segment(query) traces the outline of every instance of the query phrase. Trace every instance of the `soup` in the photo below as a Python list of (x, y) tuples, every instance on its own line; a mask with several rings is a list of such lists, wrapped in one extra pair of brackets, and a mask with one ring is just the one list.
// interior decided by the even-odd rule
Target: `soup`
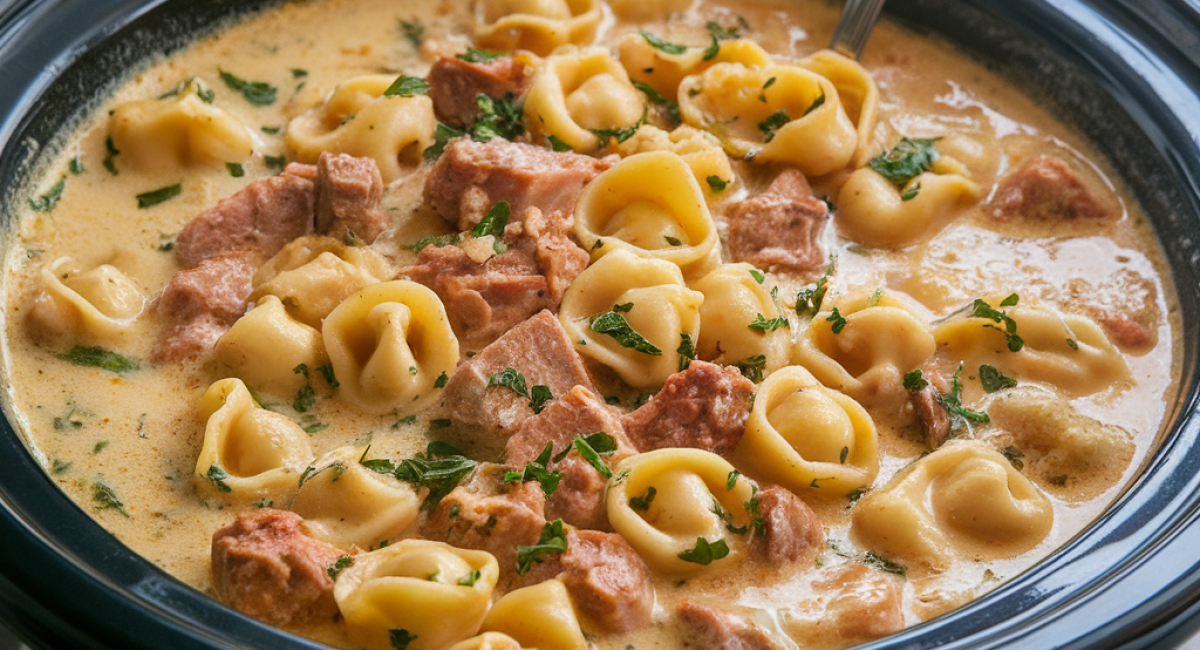
[(762, 2), (737, 7), (575, 3), (395, 3), (291, 3), (223, 29), (132, 75), (61, 144), (31, 196), (8, 267), (8, 352), (19, 426), (48, 473), (107, 530), (173, 575), (250, 615), (342, 648), (542, 647), (848, 647), (957, 608), (1035, 563), (1092, 521), (1134, 475), (1157, 437), (1177, 372), (1172, 288), (1142, 214), (1103, 159), (1037, 101), (940, 43), (882, 24), (859, 64), (826, 50), (836, 9)]

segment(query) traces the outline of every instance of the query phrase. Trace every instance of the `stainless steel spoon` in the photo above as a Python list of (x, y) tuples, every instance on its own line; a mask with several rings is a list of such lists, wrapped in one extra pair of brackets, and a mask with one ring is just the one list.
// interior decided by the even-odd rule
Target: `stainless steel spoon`
[(844, 55), (855, 59), (859, 57), (878, 18), (885, 0), (847, 0), (832, 39), (831, 48)]

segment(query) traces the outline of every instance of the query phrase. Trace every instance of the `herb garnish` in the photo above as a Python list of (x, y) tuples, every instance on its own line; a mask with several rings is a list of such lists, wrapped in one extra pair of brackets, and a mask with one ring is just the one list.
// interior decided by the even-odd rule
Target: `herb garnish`
[(686, 370), (692, 360), (696, 360), (696, 351), (694, 342), (691, 336), (685, 333), (681, 333), (681, 341), (676, 351), (680, 356), (679, 361), (679, 371)]
[(420, 253), (422, 249), (428, 246), (432, 246), (439, 248), (447, 246), (458, 245), (461, 240), (458, 234), (452, 233), (450, 234), (425, 237), (408, 247), (415, 253)]
[(767, 319), (760, 313), (758, 313), (755, 320), (747, 326), (751, 329), (764, 333), (772, 332), (782, 327), (790, 327), (786, 317), (780, 316), (771, 319)]
[(249, 103), (258, 106), (266, 106), (275, 102), (277, 89), (265, 82), (258, 81), (252, 82), (244, 80), (224, 70), (218, 70), (221, 78), (230, 89), (240, 92)]
[(79, 175), (85, 172), (80, 155), (76, 157), (72, 158), (68, 165), (68, 169), (72, 175)]
[(424, 161), (428, 162), (432, 162), (441, 156), (447, 143), (451, 139), (465, 135), (466, 131), (454, 127), (438, 121), (435, 132), (435, 143), (426, 149), (423, 154)]
[(283, 169), (286, 165), (286, 156), (276, 156), (264, 155), (264, 163), (268, 168), (277, 169)]
[(990, 418), (987, 413), (972, 410), (963, 406), (961, 402), (961, 384), (959, 379), (962, 368), (961, 362), (952, 377), (951, 388), (948, 394), (938, 396), (937, 400), (956, 420), (953, 430), (958, 430), (966, 421), (980, 423), (990, 423)]
[(766, 118), (758, 124), (758, 128), (764, 135), (764, 142), (771, 142), (778, 130), (792, 120), (785, 109), (779, 109)]
[(644, 496), (630, 497), (628, 500), (629, 507), (635, 511), (646, 512), (649, 508), (655, 497), (657, 492), (655, 487), (649, 486)]
[(206, 474), (206, 478), (222, 493), (229, 493), (233, 490), (225, 482), (229, 477), (226, 471), (217, 463), (212, 463), (209, 468)]
[(124, 504), (117, 496), (113, 489), (101, 480), (95, 480), (92, 485), (92, 495), (96, 510), (114, 509), (127, 518), (131, 517), (124, 508)]
[(836, 267), (836, 260), (832, 260), (822, 278), (818, 279), (812, 288), (803, 289), (797, 292), (794, 311), (799, 316), (814, 316), (820, 312), (823, 300), (828, 290), (828, 278), (832, 276)]
[(740, 361), (735, 364), (741, 373), (748, 379), (756, 383), (762, 381), (766, 362), (766, 356), (761, 354), (749, 357)]
[(405, 629), (390, 629), (388, 632), (390, 643), (395, 650), (406, 650), (411, 643), (418, 638), (417, 635), (413, 635)]
[(713, 193), (718, 193), (723, 191), (727, 188), (729, 180), (728, 182), (715, 175), (710, 175), (705, 179)]
[(115, 164), (115, 156), (119, 155), (120, 151), (114, 147), (112, 136), (108, 134), (105, 141), (106, 155), (103, 161), (103, 165), (108, 172), (112, 175), (118, 175), (118, 170)]
[(510, 367), (501, 372), (493, 373), (489, 378), (487, 387), (498, 386), (503, 386), (508, 388), (522, 397), (528, 397), (529, 395), (525, 378), (517, 371)]
[(639, 81), (633, 81), (633, 86), (646, 95), (648, 100), (652, 103), (664, 107), (668, 117), (673, 123), (678, 123), (682, 121), (680, 110), (678, 103), (670, 100), (665, 97), (647, 83)]
[(985, 392), (990, 393), (996, 392), (1004, 388), (1014, 387), (1018, 385), (1017, 379), (1004, 375), (998, 368), (990, 365), (984, 364), (979, 367), (979, 377)]
[(330, 578), (335, 580), (342, 570), (351, 565), (355, 559), (349, 555), (341, 555), (333, 564), (327, 568), (327, 573)]
[(679, 553), (678, 557), (684, 561), (691, 562), (706, 566), (710, 565), (713, 561), (721, 559), (729, 555), (729, 549), (727, 543), (722, 539), (712, 543), (708, 542), (704, 537), (698, 537), (695, 546), (691, 549)]
[(535, 562), (541, 563), (545, 555), (560, 554), (567, 550), (567, 541), (562, 519), (557, 519), (552, 522), (548, 522), (544, 525), (538, 542), (531, 546), (517, 545), (518, 566), (517, 571), (518, 576), (524, 576)]
[(902, 186), (929, 169), (939, 159), (939, 153), (933, 144), (942, 138), (922, 139), (912, 139), (904, 137), (895, 147), (888, 149), (868, 162), (868, 166), (896, 186)]
[(872, 551), (868, 551), (863, 558), (863, 563), (874, 567), (885, 572), (901, 576), (906, 576), (907, 571), (905, 567), (895, 562)]
[(589, 320), (589, 324), (592, 331), (613, 337), (619, 345), (653, 356), (662, 356), (662, 350), (657, 347), (633, 329), (624, 316), (614, 310), (593, 316)]
[(65, 184), (66, 177), (64, 175), (55, 183), (47, 193), (42, 195), (36, 199), (28, 199), (28, 203), (31, 209), (40, 212), (51, 212), (61, 197)]
[[(742, 38), (737, 27), (725, 28), (715, 21), (710, 21), (706, 24), (706, 28), (712, 37), (718, 40), (734, 40)], [(744, 28), (745, 22), (739, 16), (739, 21)]]
[(530, 406), (535, 414), (541, 413), (548, 403), (554, 399), (553, 395), (549, 387), (545, 385), (535, 385), (530, 388)]
[(136, 197), (139, 209), (144, 209), (158, 205), (179, 195), (182, 191), (181, 184), (178, 183), (173, 185), (137, 195)]
[(434, 388), (444, 388), (448, 381), (448, 377), (444, 370), (436, 379), (434, 383)]
[(476, 237), (482, 237), (490, 235), (496, 238), (493, 247), (497, 254), (501, 254), (508, 248), (499, 240), (503, 236), (504, 230), (511, 215), (511, 211), (509, 203), (505, 201), (500, 201), (493, 205), (486, 214), (472, 230), (472, 234)]
[(918, 368), (905, 373), (903, 377), (903, 386), (906, 390), (915, 392), (920, 390), (929, 385), (927, 380), (923, 378), (922, 370)]
[(667, 54), (675, 55), (684, 54), (687, 50), (686, 46), (665, 41), (658, 37), (645, 31), (638, 32), (646, 41), (650, 45), (654, 48), (659, 50)]
[(235, 178), (239, 178), (245, 175), (244, 167), (241, 163), (231, 162), (226, 162), (225, 165), (231, 176)]
[(845, 328), (848, 323), (845, 317), (841, 315), (838, 308), (834, 307), (830, 315), (825, 320), (832, 323), (831, 327), (833, 334), (838, 334)]
[(467, 574), (461, 577), (456, 583), (458, 586), (473, 587), (477, 581), (481, 579), (481, 571), (474, 569)]
[[(995, 309), (985, 301), (977, 298), (974, 302), (970, 317), (987, 319), (999, 324), (1005, 325), (1003, 329), (991, 324), (986, 324), (985, 327), (997, 330), (1004, 334), (1007, 340), (1007, 346), (1010, 351), (1017, 352), (1021, 350), (1024, 343), (1022, 338), (1016, 334), (1017, 324), (1006, 312)], [(1018, 294), (1013, 293), (1001, 301), (1000, 306), (1004, 307), (1017, 305), (1019, 300)]]
[(97, 367), (114, 373), (121, 374), (135, 370), (139, 368), (137, 363), (117, 353), (109, 351), (97, 346), (86, 346), (76, 345), (68, 352), (59, 356), (59, 358), (76, 365)]
[(538, 481), (544, 493), (547, 497), (551, 496), (556, 489), (562, 476), (559, 472), (551, 472), (547, 468), (550, 461), (553, 448), (553, 442), (547, 442), (546, 446), (535, 460), (527, 462), (523, 472), (517, 471), (505, 472), (504, 481), (519, 481), (523, 482)]
[(572, 151), (572, 147), (561, 140), (555, 135), (552, 134), (547, 136), (547, 140), (551, 147), (552, 151), (559, 152), (565, 152)]
[(405, 97), (412, 97), (416, 95), (423, 95), (428, 94), (430, 87), (428, 83), (424, 79), (417, 77), (412, 77), (402, 74), (384, 91), (383, 96), (390, 97), (394, 96)]
[(494, 51), (469, 47), (466, 53), (456, 55), (456, 58), (471, 63), (489, 63), (497, 59), (509, 56), (510, 52)]
[(414, 48), (419, 48), (422, 42), (424, 31), (424, 27), (419, 21), (406, 21), (402, 19), (398, 21), (399, 27), (404, 36), (407, 38)]
[[(412, 484), (416, 489), (427, 488), (429, 491), (422, 505), (422, 509), (431, 510), (464, 479), (475, 469), (478, 463), (463, 456), (447, 445), (438, 445), (435, 440), (428, 445), (425, 454), (401, 461), (392, 473), (399, 480)], [(379, 469), (366, 465), (367, 461), (360, 461), (365, 467), (381, 473)]]
[(589, 130), (599, 139), (601, 147), (609, 146), (611, 140), (615, 140), (617, 144), (621, 144), (633, 136), (640, 128), (645, 123), (647, 115), (647, 108), (644, 104), (642, 114), (638, 121), (626, 128), (600, 129), (595, 129)]
[(476, 103), (482, 113), (468, 130), (473, 140), (484, 142), (496, 138), (512, 140), (524, 133), (525, 129), (523, 120), (524, 116), (522, 106), (517, 104), (514, 94), (510, 92), (498, 99), (494, 99), (482, 93), (476, 96)]

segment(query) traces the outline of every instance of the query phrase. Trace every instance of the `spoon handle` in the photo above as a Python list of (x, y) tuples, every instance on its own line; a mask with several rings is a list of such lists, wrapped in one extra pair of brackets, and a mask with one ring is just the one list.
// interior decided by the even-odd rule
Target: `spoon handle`
[(885, 0), (847, 0), (832, 39), (831, 49), (857, 60), (865, 44), (881, 11)]

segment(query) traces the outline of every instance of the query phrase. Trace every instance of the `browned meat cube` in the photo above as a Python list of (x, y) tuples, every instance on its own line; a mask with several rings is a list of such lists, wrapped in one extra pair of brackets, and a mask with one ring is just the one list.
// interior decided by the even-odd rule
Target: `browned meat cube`
[(602, 160), (568, 152), (554, 152), (538, 146), (495, 139), (484, 143), (459, 138), (451, 141), (431, 170), (424, 189), (425, 201), (446, 221), (460, 230), (471, 230), (497, 202), (508, 201), (513, 218), (523, 218), (528, 208), (535, 207), (547, 215), (561, 215), (569, 230), (575, 204), (584, 185), (613, 164), (611, 160)]
[[(829, 643), (844, 647), (860, 644), (892, 634), (904, 628), (904, 615), (902, 610), (903, 590), (901, 582), (896, 576), (872, 569), (863, 564), (851, 563), (827, 570), (828, 577), (813, 583), (815, 591), (827, 604), (819, 626), (829, 638)], [(813, 638), (814, 644), (820, 643), (820, 638)]]
[(382, 178), (375, 160), (369, 157), (361, 157), (323, 152), (318, 160), (315, 187), (315, 228), (317, 232), (341, 237), (347, 230), (367, 243), (373, 242), (380, 233), (391, 227), (391, 219), (380, 206), (383, 190)]
[(742, 437), (750, 408), (755, 385), (735, 368), (725, 367), (702, 361), (692, 361), (687, 369), (670, 376), (661, 390), (636, 410), (624, 416), (626, 434), (634, 447), (643, 452), (668, 447), (686, 447), (703, 449), (726, 457), (732, 452)]
[(1043, 155), (1033, 158), (999, 184), (993, 203), (993, 214), (998, 217), (1008, 219), (1020, 217), (1036, 221), (1069, 221), (1079, 219), (1091, 220), (1108, 218), (1121, 214), (1121, 208), (1113, 197), (1087, 185), (1079, 177), (1065, 162), (1055, 157)]
[(542, 311), (509, 331), (458, 367), (444, 388), (442, 406), (445, 416), (472, 435), (464, 442), (483, 449), (499, 451), (523, 422), (533, 415), (529, 397), (521, 395), (507, 385), (488, 386), (492, 377), (511, 368), (523, 378), (528, 392), (535, 385), (547, 385), (552, 395), (564, 395), (577, 385), (596, 392), (581, 359), (556, 317), (547, 311)]
[(621, 535), (592, 530), (572, 530), (567, 534), (568, 548), (559, 561), (562, 570), (556, 577), (565, 584), (577, 608), (600, 629), (625, 632), (649, 625), (654, 599), (654, 594), (648, 567)]
[(534, 69), (528, 56), (519, 55), (495, 59), (484, 63), (472, 63), (456, 57), (441, 57), (433, 63), (426, 78), (430, 86), (428, 94), (432, 101), (437, 118), (446, 123), (457, 126), (468, 126), (474, 122), (479, 113), (476, 97), (481, 94), (494, 98), (500, 98), (509, 92), (515, 97), (521, 96), (531, 83)]
[[(583, 386), (577, 386), (564, 395), (556, 395), (541, 413), (526, 419), (508, 441), (505, 450), (506, 464), (518, 469), (537, 458), (543, 451), (548, 443), (552, 444), (552, 458), (570, 449), (576, 436), (605, 432), (617, 441), (618, 449), (610, 455), (602, 457), (610, 469), (635, 452), (625, 437), (619, 412)], [(561, 519), (575, 527), (609, 530), (605, 502), (606, 479), (575, 451), (559, 461), (549, 463), (548, 469), (563, 475), (556, 490), (547, 498), (547, 519)]]
[(204, 259), (196, 268), (181, 270), (174, 275), (162, 294), (157, 307), (158, 311), (168, 321), (168, 328), (161, 338), (154, 352), (155, 361), (168, 361), (197, 356), (212, 349), (216, 342), (244, 313), (252, 287), (252, 279), (257, 261), (252, 253), (241, 252), (221, 255)]
[(730, 612), (717, 607), (700, 603), (691, 599), (683, 599), (676, 612), (700, 648), (708, 650), (782, 650), (782, 646), (775, 641), (759, 626), (751, 621), (748, 617)]
[(333, 621), (339, 613), (333, 597), (333, 581), (327, 571), (344, 553), (335, 546), (306, 536), (302, 531), (303, 518), (290, 512), (265, 508), (241, 515), (233, 522), (213, 535), (211, 566), (214, 591), (221, 601), (244, 613), (274, 625), (296, 625), (314, 621)]
[(764, 523), (763, 535), (755, 538), (755, 543), (772, 564), (798, 563), (811, 565), (825, 546), (824, 530), (817, 514), (798, 496), (781, 486), (768, 486), (758, 492), (759, 513)]
[(732, 261), (747, 262), (761, 268), (781, 267), (797, 271), (813, 271), (825, 267), (826, 256), (820, 245), (821, 234), (828, 220), (828, 208), (824, 202), (815, 197), (804, 175), (799, 170), (789, 169), (781, 173), (764, 192), (741, 202), (732, 208), (728, 216), (728, 240)]
[(313, 231), (314, 211), (314, 186), (310, 166), (291, 164), (279, 175), (254, 181), (237, 193), (198, 215), (186, 225), (176, 238), (175, 253), (180, 264), (186, 268), (194, 267), (203, 260), (220, 254), (244, 251), (257, 254), (260, 262), (271, 257), (290, 241)]

